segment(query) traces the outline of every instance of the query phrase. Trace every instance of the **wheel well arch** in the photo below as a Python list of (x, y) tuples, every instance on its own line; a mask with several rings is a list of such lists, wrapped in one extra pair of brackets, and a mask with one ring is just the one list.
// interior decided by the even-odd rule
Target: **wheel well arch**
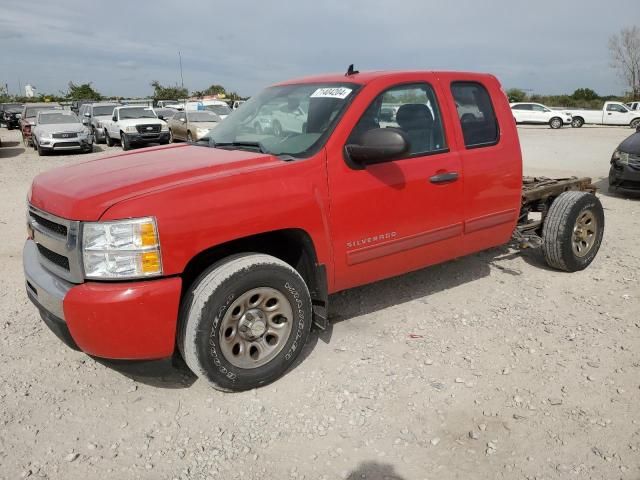
[(203, 250), (189, 260), (181, 275), (183, 282), (182, 295), (184, 295), (192, 283), (211, 265), (231, 255), (242, 253), (261, 253), (273, 256), (282, 260), (297, 270), (303, 278), (309, 289), (312, 300), (315, 324), (323, 328), (326, 324), (326, 312), (328, 304), (328, 288), (326, 270), (325, 266), (318, 263), (317, 253), (311, 236), (304, 230), (296, 228), (291, 228), (266, 232), (232, 240)]

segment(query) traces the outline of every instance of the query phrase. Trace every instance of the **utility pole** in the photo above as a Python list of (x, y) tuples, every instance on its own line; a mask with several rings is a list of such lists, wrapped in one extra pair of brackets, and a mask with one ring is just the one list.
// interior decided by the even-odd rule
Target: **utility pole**
[(182, 64), (181, 53), (180, 51), (178, 52), (179, 56), (180, 73), (181, 77), (181, 87), (184, 88), (184, 84), (183, 73)]

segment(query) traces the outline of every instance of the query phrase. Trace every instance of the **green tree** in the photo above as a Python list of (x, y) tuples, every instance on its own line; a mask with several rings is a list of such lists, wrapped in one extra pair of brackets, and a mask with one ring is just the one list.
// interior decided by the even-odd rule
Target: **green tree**
[(506, 91), (507, 96), (510, 102), (523, 102), (527, 100), (527, 95), (523, 90), (516, 88), (511, 88)]
[(154, 94), (153, 96), (155, 100), (175, 100), (187, 98), (189, 96), (188, 89), (183, 87), (176, 86), (172, 86), (166, 87), (162, 85), (157, 80), (151, 81), (151, 85), (154, 89)]
[(580, 88), (576, 89), (572, 95), (572, 98), (576, 100), (585, 100), (587, 101), (596, 100), (600, 98), (598, 94), (593, 90), (589, 88)]
[(91, 86), (92, 82), (77, 85), (70, 81), (68, 87), (67, 98), (74, 100), (100, 100), (103, 96)]
[(214, 84), (205, 89), (203, 94), (208, 95), (225, 95), (226, 97), (226, 92), (225, 88), (221, 85)]

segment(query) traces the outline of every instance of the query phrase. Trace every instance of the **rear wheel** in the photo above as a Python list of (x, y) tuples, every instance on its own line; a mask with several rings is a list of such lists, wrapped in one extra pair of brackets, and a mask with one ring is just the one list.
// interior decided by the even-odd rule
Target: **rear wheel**
[(571, 126), (574, 128), (581, 128), (584, 124), (584, 120), (580, 117), (575, 117), (572, 119)]
[(171, 129), (169, 129), (169, 143), (173, 143), (174, 141), (173, 133)]
[(187, 140), (189, 143), (193, 142), (193, 140), (191, 132), (189, 131), (187, 134)]
[(109, 135), (108, 131), (105, 129), (104, 133), (106, 145), (110, 147), (114, 146), (114, 142), (113, 141)]
[(603, 236), (605, 219), (603, 209), (599, 199), (593, 193), (574, 191), (563, 193), (553, 202), (545, 219), (543, 227), (543, 250), (546, 261), (551, 267), (570, 272), (582, 270), (588, 266), (594, 259), (600, 247)]
[(563, 125), (562, 119), (558, 117), (553, 117), (549, 122), (550, 128), (554, 129), (558, 129), (562, 127)]
[(182, 302), (180, 316), (180, 334), (178, 345), (186, 363), (194, 373), (210, 382), (214, 388), (224, 390), (244, 390), (266, 385), (283, 375), (299, 355), (308, 337), (311, 325), (311, 300), (306, 284), (298, 272), (286, 263), (272, 256), (261, 254), (241, 254), (224, 259), (211, 267), (200, 276), (189, 289)]

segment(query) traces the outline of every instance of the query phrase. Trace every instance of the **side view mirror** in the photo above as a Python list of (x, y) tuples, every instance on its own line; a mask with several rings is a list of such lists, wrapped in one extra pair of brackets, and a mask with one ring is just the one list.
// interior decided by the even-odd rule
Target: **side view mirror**
[(82, 119), (82, 124), (86, 126), (87, 125), (89, 124), (89, 120), (87, 118), (83, 118), (85, 119)]
[(404, 131), (393, 128), (374, 128), (364, 133), (361, 138), (360, 144), (351, 144), (346, 146), (346, 151), (350, 159), (357, 164), (362, 167), (387, 161), (406, 153), (409, 149), (410, 145), (409, 139)]
[(117, 116), (115, 115), (112, 116), (112, 121), (116, 122), (117, 120)]

